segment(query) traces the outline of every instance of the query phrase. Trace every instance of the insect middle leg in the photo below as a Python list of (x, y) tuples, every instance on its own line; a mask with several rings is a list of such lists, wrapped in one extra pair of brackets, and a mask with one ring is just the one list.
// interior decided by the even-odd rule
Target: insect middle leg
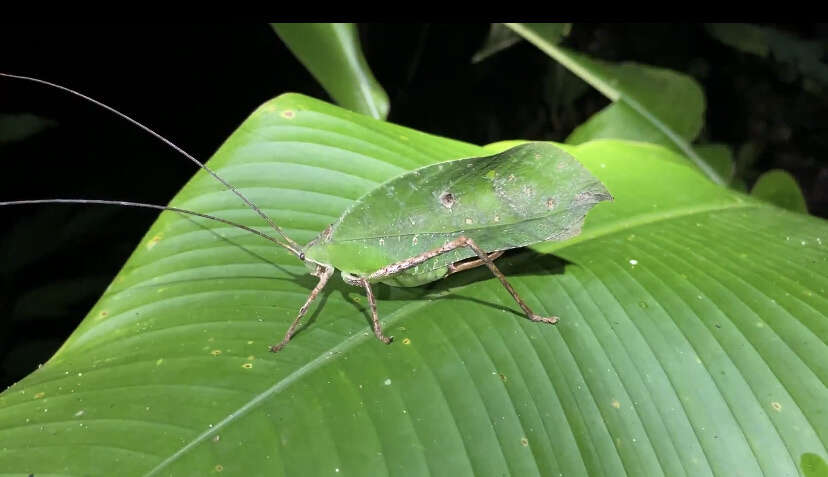
[(273, 352), (278, 352), (289, 342), (302, 318), (306, 313), (311, 303), (318, 295), (325, 286), (332, 275), (334, 271), (334, 267), (328, 267), (318, 266), (315, 274), (319, 279), (317, 284), (310, 294), (303, 306), (301, 307), (297, 316), (288, 329), (284, 338), (281, 342), (276, 345), (271, 346), (270, 349)]
[[(478, 258), (474, 260), (464, 261), (451, 264), (448, 267), (448, 275), (454, 274), (460, 272), (471, 269), (476, 268), (486, 264), (483, 260)], [(489, 261), (493, 261), (502, 256), (505, 251), (496, 251), (488, 254)]]
[(364, 278), (365, 283), (380, 280), (414, 267), (440, 255), (462, 247), (469, 247), (490, 270), (506, 289), (531, 321), (552, 324), (558, 323), (559, 318), (556, 316), (544, 317), (536, 314), (529, 308), (508, 281), (504, 275), (493, 262), (489, 255), (484, 251), (471, 239), (467, 237), (460, 237), (442, 246), (382, 268)]

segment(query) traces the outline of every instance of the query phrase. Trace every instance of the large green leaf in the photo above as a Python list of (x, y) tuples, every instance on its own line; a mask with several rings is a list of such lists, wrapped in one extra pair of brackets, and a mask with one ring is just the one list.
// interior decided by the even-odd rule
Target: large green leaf
[[(511, 255), (498, 261), (532, 308), (562, 317), (555, 327), (527, 322), (498, 283), (480, 269), (451, 277), (431, 288), (397, 289), (378, 287), (379, 311), (394, 344), (382, 345), (370, 333), (363, 293), (336, 280), (311, 312), (310, 322), (280, 354), (270, 354), (266, 347), (279, 339), (315, 282), (296, 259), (260, 238), (220, 225), (163, 212), (104, 296), (57, 354), (41, 368), (0, 395), (0, 473), (46, 475), (402, 475), (791, 475), (824, 467), (828, 429), (828, 351), (826, 223), (715, 186), (678, 155), (653, 145), (607, 140), (565, 147), (606, 184), (616, 201), (600, 204), (589, 214), (583, 234), (570, 241)], [(211, 166), (258, 203), (299, 242), (309, 240), (357, 198), (380, 182), (419, 165), (488, 152), (484, 149), (384, 123), (299, 95), (284, 95), (260, 107), (211, 159)], [(173, 204), (258, 226), (257, 216), (201, 172), (173, 200)]]
[(352, 23), (272, 23), (271, 26), (292, 52), (320, 83), (336, 102), (344, 107), (382, 120), (387, 117), (390, 106), (387, 94), (375, 78), (363, 54), (356, 25)]
[(693, 148), (690, 143), (697, 137), (703, 125), (705, 99), (701, 87), (689, 76), (670, 70), (630, 62), (617, 64), (601, 61), (557, 45), (559, 39), (546, 24), (520, 23), (509, 23), (507, 25), (614, 102), (574, 130), (566, 142), (576, 144), (599, 138), (612, 138), (644, 141), (662, 145), (685, 155), (716, 183), (723, 184), (727, 183), (715, 166), (708, 163), (703, 154)]

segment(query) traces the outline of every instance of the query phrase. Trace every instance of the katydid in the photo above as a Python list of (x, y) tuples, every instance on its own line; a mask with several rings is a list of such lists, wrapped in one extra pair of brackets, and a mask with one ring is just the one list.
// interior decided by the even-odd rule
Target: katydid
[(275, 231), (279, 238), (222, 218), (175, 207), (111, 200), (53, 199), (0, 202), (0, 206), (53, 203), (107, 204), (168, 210), (214, 220), (252, 232), (286, 249), (304, 263), (317, 282), (279, 343), (269, 348), (274, 352), (281, 350), (291, 339), (311, 304), (324, 288), (336, 269), (348, 285), (364, 288), (368, 299), (374, 335), (387, 345), (394, 339), (383, 334), (372, 285), (378, 283), (399, 287), (420, 286), (470, 268), (486, 266), (514, 299), (530, 321), (555, 325), (558, 316), (541, 316), (533, 312), (494, 263), (504, 251), (548, 241), (560, 241), (579, 234), (586, 215), (593, 206), (612, 197), (602, 183), (569, 154), (549, 143), (526, 143), (492, 156), (458, 159), (430, 165), (402, 174), (380, 185), (359, 199), (336, 220), (305, 246), (301, 246), (285, 234), (277, 224), (241, 192), (200, 161), (154, 131), (128, 116), (100, 102), (71, 89), (35, 78), (0, 73), (1, 76), (32, 81), (60, 89), (92, 102), (139, 127), (168, 145), (203, 169), (237, 196)]

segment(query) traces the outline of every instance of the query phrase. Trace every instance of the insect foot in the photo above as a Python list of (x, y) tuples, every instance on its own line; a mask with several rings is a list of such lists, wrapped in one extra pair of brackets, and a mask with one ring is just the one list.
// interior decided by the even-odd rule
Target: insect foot
[(555, 316), (547, 317), (543, 317), (539, 315), (535, 314), (530, 314), (532, 315), (529, 315), (530, 320), (534, 322), (541, 322), (549, 324), (555, 324), (559, 321), (559, 317)]

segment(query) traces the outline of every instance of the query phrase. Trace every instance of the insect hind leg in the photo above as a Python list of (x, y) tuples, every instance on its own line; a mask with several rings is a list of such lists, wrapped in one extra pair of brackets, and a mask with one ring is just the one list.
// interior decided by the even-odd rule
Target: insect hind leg
[(533, 312), (514, 289), (503, 274), (493, 262), (489, 255), (484, 251), (470, 238), (463, 236), (447, 243), (442, 246), (402, 261), (391, 264), (365, 277), (365, 282), (380, 280), (416, 266), (437, 256), (462, 247), (469, 247), (490, 270), (494, 276), (498, 279), (531, 321), (552, 324), (558, 323), (558, 316), (543, 317)]

